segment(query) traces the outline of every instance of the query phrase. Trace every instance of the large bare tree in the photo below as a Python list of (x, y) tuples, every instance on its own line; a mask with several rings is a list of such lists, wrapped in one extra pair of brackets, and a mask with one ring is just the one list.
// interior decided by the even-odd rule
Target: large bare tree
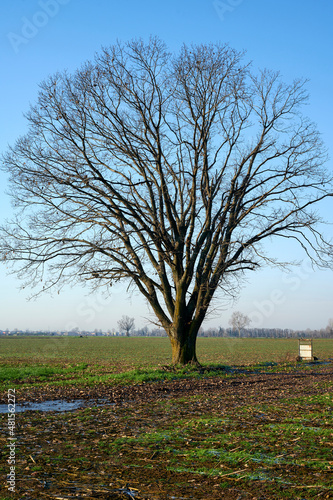
[(183, 46), (178, 55), (169, 54), (161, 40), (153, 38), (147, 43), (137, 40), (108, 47), (74, 74), (55, 74), (41, 84), (38, 101), (28, 114), (29, 132), (12, 147), (4, 158), (4, 167), (11, 175), (11, 193), (18, 211), (17, 218), (2, 228), (0, 247), (5, 262), (21, 263), (19, 273), (30, 286), (42, 283), (43, 290), (89, 279), (94, 286), (110, 285), (125, 279), (142, 293), (171, 341), (173, 363), (196, 362), (196, 336), (217, 291), (228, 293), (247, 270), (255, 270), (269, 260), (261, 244), (271, 237), (289, 238), (298, 242), (312, 259), (324, 266), (331, 264), (332, 247), (321, 235), (320, 218), (313, 208), (321, 200), (332, 195), (332, 175), (325, 170), (326, 154), (316, 129), (300, 112), (307, 98), (303, 80), (284, 85), (277, 74), (265, 70), (255, 75), (243, 61), (243, 55), (224, 45)]

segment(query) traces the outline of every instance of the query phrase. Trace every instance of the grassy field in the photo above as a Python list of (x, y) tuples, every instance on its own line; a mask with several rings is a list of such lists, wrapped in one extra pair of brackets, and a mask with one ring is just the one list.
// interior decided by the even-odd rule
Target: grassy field
[[(319, 363), (296, 363), (298, 341), (290, 339), (198, 339), (198, 356), (205, 369), (170, 369), (170, 347), (167, 338), (6, 338), (0, 340), (0, 383), (4, 403), (8, 388), (15, 388), (17, 400), (34, 397), (51, 399), (56, 390), (57, 397), (90, 397), (97, 394), (107, 402), (65, 413), (28, 411), (16, 415), (15, 436), (17, 440), (16, 473), (17, 485), (16, 494), (8, 495), (5, 479), (0, 482), (0, 500), (15, 498), (28, 500), (86, 498), (152, 500), (190, 499), (197, 500), (278, 500), (282, 499), (299, 500), (332, 499), (333, 445), (332, 393), (333, 389), (333, 340), (315, 340), (313, 344)], [(3, 449), (0, 471), (3, 479), (8, 473), (7, 457), (8, 429), (7, 414), (2, 414), (0, 440)]]
[[(0, 390), (4, 390), (13, 383), (26, 386), (40, 384), (70, 385), (77, 384), (94, 385), (100, 383), (126, 383), (173, 379), (177, 376), (192, 376), (197, 373), (188, 369), (180, 370), (176, 374), (165, 369), (171, 362), (171, 352), (170, 343), (167, 338), (146, 338), (134, 337), (130, 338), (80, 337), (39, 338), (27, 337), (0, 338)], [(197, 348), (198, 358), (204, 367), (249, 367), (255, 365), (257, 370), (269, 363), (276, 364), (276, 369), (280, 369), (282, 365), (294, 366), (298, 351), (298, 341), (294, 339), (243, 339), (199, 338)], [(333, 339), (318, 339), (313, 342), (314, 354), (322, 361), (333, 357)]]
[[(171, 362), (171, 349), (169, 340), (165, 338), (139, 337), (86, 337), (82, 338), (78, 337), (10, 337), (0, 339), (0, 362), (11, 361), (34, 363), (45, 362), (49, 363), (60, 362), (68, 363), (75, 362), (105, 363), (120, 367), (129, 368), (165, 365)], [(199, 338), (197, 342), (197, 354), (201, 363), (214, 363), (242, 365), (264, 362), (278, 362), (295, 359), (298, 353), (298, 341), (294, 339), (263, 339), (207, 338)], [(322, 360), (333, 356), (333, 339), (318, 339), (313, 341), (315, 355)]]

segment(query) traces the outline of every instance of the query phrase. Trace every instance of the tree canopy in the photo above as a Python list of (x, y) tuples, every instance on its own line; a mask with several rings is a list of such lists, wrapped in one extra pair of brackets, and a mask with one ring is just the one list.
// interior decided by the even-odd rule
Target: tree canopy
[(135, 328), (135, 323), (134, 318), (130, 318), (129, 316), (125, 315), (123, 315), (121, 319), (118, 321), (118, 325), (121, 331), (125, 332), (127, 337), (128, 336), (130, 335), (130, 331)]
[(45, 290), (69, 283), (91, 283), (93, 287), (110, 286), (123, 279), (142, 294), (171, 340), (174, 363), (196, 362), (195, 344), (198, 331), (218, 290), (228, 294), (245, 272), (257, 269), (266, 262), (275, 263), (264, 253), (263, 242), (270, 238), (288, 238), (297, 241), (313, 261), (322, 266), (332, 265), (332, 245), (326, 241), (318, 224), (322, 221), (316, 210), (318, 202), (332, 195), (332, 173), (325, 168), (326, 152), (316, 128), (301, 112), (308, 98), (303, 80), (285, 84), (277, 73), (265, 70), (256, 73), (243, 61), (244, 55), (223, 44), (183, 46), (178, 54), (170, 54), (162, 41), (153, 37), (148, 43), (136, 40), (107, 47), (73, 74), (57, 73), (41, 83), (38, 100), (26, 116), (30, 130), (5, 154), (3, 166), (10, 173), (11, 193), (18, 216), (1, 228), (0, 248), (3, 261), (21, 264), (18, 273), (29, 286), (40, 285)]
[(228, 323), (232, 326), (233, 330), (239, 331), (238, 332), (239, 338), (241, 335), (241, 331), (248, 326), (251, 322), (250, 318), (239, 311), (234, 311)]

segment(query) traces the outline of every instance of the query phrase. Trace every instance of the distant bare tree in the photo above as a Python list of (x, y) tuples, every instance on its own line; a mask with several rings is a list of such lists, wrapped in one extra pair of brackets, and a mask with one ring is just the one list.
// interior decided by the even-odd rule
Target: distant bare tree
[(143, 295), (171, 341), (173, 363), (196, 362), (196, 337), (218, 291), (234, 295), (245, 272), (258, 269), (263, 263), (277, 264), (264, 253), (262, 242), (277, 237), (297, 241), (314, 262), (325, 267), (332, 264), (332, 248), (322, 235), (321, 218), (314, 209), (320, 201), (332, 195), (332, 174), (325, 169), (326, 154), (316, 129), (299, 111), (307, 99), (303, 80), (284, 85), (277, 73), (264, 71), (255, 76), (242, 60), (242, 54), (224, 45), (183, 46), (179, 54), (172, 56), (161, 41), (154, 38), (146, 44), (140, 40), (111, 46), (72, 75), (57, 73), (41, 84), (38, 100), (26, 116), (31, 128), (4, 157), (4, 169), (10, 173), (11, 193), (19, 215), (0, 230), (0, 252), (4, 262), (21, 263), (18, 273), (29, 287), (39, 284), (42, 291), (68, 283), (92, 283), (94, 288), (125, 280)]
[(240, 338), (242, 330), (248, 326), (251, 322), (250, 318), (242, 313), (238, 311), (234, 311), (228, 323), (232, 326), (233, 330), (238, 331), (238, 335)]
[(330, 336), (333, 336), (333, 318), (331, 318), (328, 320), (328, 324), (326, 329)]
[(126, 336), (129, 336), (131, 331), (134, 327), (134, 318), (130, 318), (129, 316), (125, 315), (123, 315), (121, 319), (118, 321), (118, 325), (121, 332), (122, 331), (126, 333)]

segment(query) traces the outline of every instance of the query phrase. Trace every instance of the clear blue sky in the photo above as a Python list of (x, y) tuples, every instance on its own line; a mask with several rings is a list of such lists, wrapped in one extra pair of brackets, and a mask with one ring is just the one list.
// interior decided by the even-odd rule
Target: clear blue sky
[[(333, 155), (332, 119), (333, 113), (332, 83), (333, 79), (332, 53), (333, 45), (333, 3), (329, 0), (310, 1), (270, 0), (222, 0), (218, 2), (207, 0), (171, 0), (167, 2), (126, 0), (121, 2), (112, 0), (3, 0), (0, 4), (0, 43), (2, 72), (0, 98), (0, 151), (5, 152), (7, 145), (26, 132), (26, 123), (22, 115), (36, 99), (39, 82), (50, 74), (63, 69), (73, 70), (105, 45), (139, 36), (148, 39), (149, 35), (157, 35), (166, 42), (171, 50), (177, 50), (182, 43), (227, 42), (234, 48), (247, 50), (247, 59), (253, 62), (254, 67), (264, 67), (280, 71), (287, 82), (299, 76), (309, 78), (310, 104), (305, 112), (317, 123), (332, 159)], [(238, 302), (226, 309), (220, 308), (206, 326), (222, 325), (227, 326), (232, 310), (239, 310), (252, 316), (253, 326), (291, 328), (296, 329), (325, 327), (329, 318), (333, 316), (333, 271), (312, 271), (305, 259), (302, 267), (285, 276), (281, 271), (267, 269), (248, 276), (248, 282), (241, 291)], [(114, 328), (123, 313), (135, 317), (137, 327), (147, 323), (142, 317), (150, 317), (142, 300), (137, 296), (129, 298), (122, 287), (107, 301), (99, 296), (87, 296), (87, 291), (79, 288), (71, 289), (56, 297), (46, 295), (36, 301), (27, 301), (28, 291), (19, 291), (20, 282), (12, 276), (7, 276), (5, 266), (0, 266), (0, 328), (62, 329), (74, 326), (81, 328)], [(6, 196), (7, 182), (5, 174), (0, 173), (0, 221), (11, 215), (10, 199)], [(288, 258), (301, 257), (295, 246), (279, 248), (275, 245), (272, 249)], [(326, 202), (321, 210), (333, 222), (332, 202)], [(333, 237), (333, 227), (325, 229)]]

